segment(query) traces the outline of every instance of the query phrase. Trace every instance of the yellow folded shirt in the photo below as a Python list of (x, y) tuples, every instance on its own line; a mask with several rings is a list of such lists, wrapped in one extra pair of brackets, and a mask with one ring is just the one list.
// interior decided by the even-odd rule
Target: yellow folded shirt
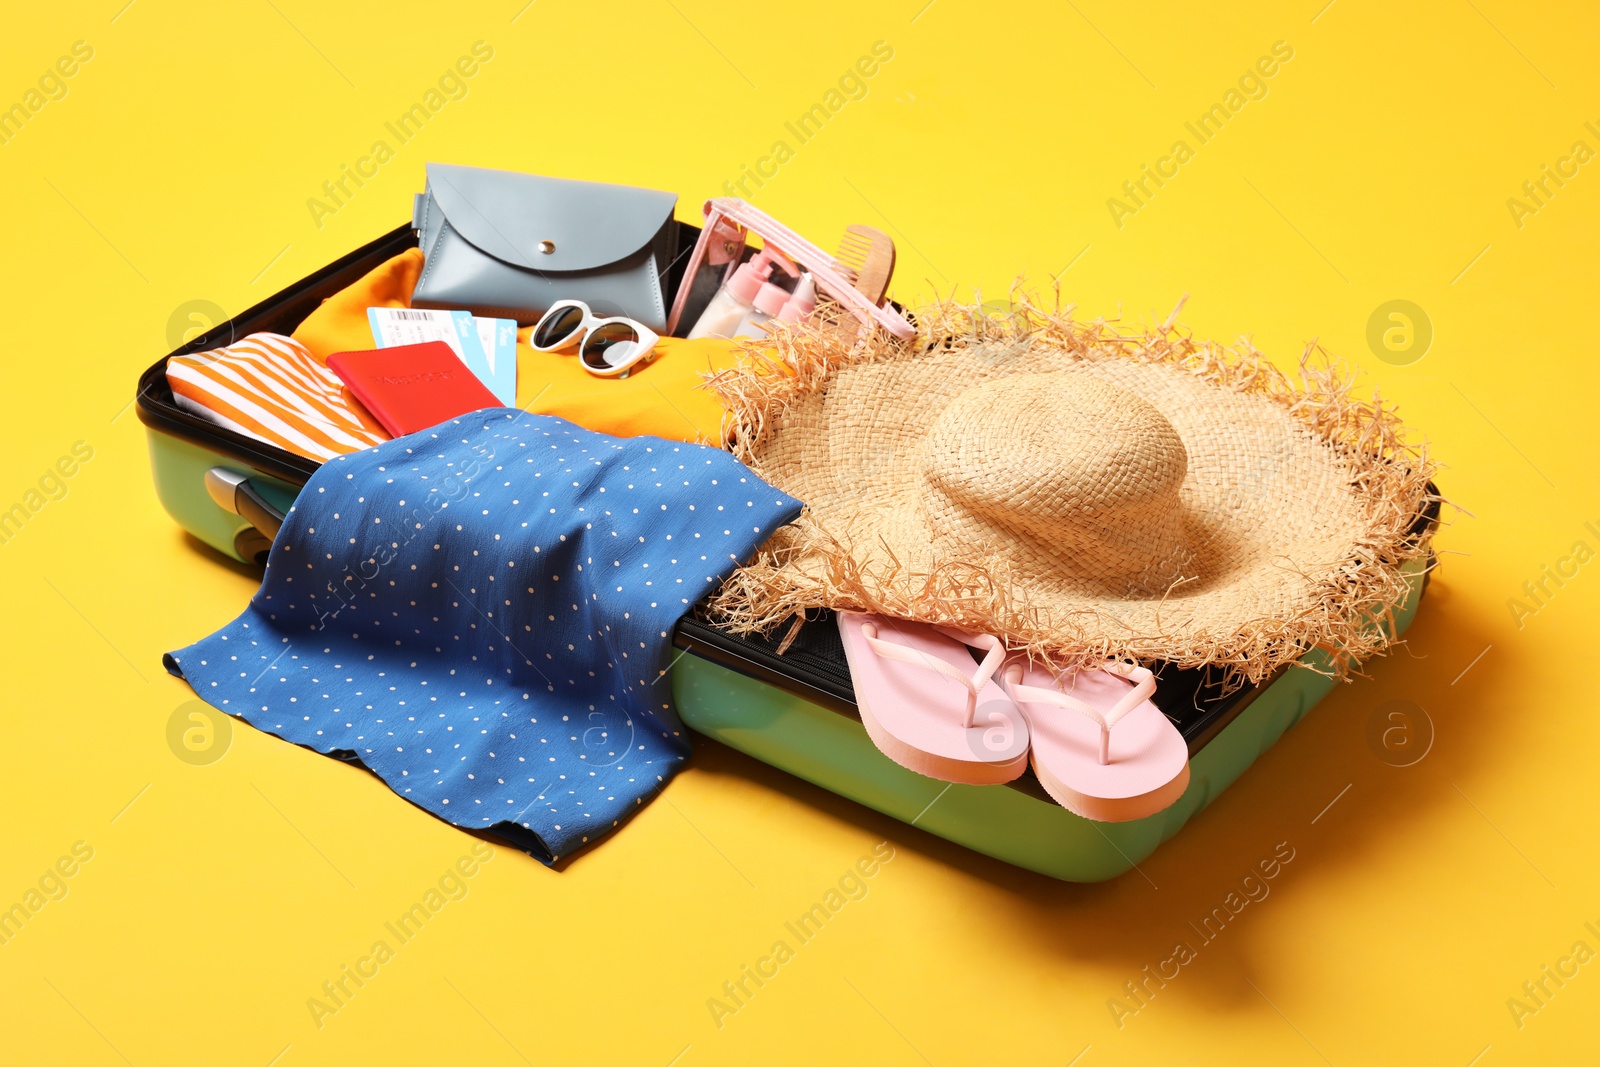
[[(701, 386), (705, 375), (736, 367), (743, 357), (739, 344), (726, 340), (661, 338), (655, 359), (621, 379), (600, 379), (583, 370), (574, 354), (541, 353), (528, 346), (531, 325), (518, 330), (518, 406), (533, 413), (559, 416), (591, 430), (618, 436), (654, 435), (678, 440), (720, 443), (723, 408), (716, 396)], [(421, 249), (410, 249), (388, 261), (327, 300), (302, 323), (293, 335), (322, 361), (335, 352), (375, 348), (366, 309), (373, 306), (407, 307), (424, 262)]]

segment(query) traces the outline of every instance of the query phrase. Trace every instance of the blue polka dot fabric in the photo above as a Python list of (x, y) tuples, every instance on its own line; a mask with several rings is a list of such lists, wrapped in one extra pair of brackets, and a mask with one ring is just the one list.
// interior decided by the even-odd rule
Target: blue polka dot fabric
[(621, 439), (587, 431), (565, 420), (508, 409), (490, 409), (324, 463), (303, 489), (273, 545), (262, 586), (238, 620), (167, 659), (202, 699), (267, 731), (320, 752), (359, 760), (405, 798), (456, 826), (494, 832), (549, 863), (601, 838), (655, 793), (684, 764), (690, 749), (671, 705), (669, 673), (674, 624), (801, 508), (724, 451), (652, 437)]

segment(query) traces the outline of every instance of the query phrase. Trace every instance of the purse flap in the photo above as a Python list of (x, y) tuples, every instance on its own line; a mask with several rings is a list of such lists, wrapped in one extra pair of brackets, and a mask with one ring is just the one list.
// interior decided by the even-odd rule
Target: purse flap
[(600, 268), (627, 257), (645, 247), (671, 218), (677, 197), (669, 192), (456, 165), (427, 163), (427, 189), (454, 231), (481, 251), (510, 265), (537, 271), (574, 271)]

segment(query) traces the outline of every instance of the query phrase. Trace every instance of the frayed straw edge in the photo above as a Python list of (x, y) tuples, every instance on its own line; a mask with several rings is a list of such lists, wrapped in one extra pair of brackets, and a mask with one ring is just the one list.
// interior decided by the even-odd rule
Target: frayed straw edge
[[(1407, 444), (1398, 414), (1375, 394), (1370, 402), (1357, 399), (1345, 368), (1315, 343), (1305, 347), (1296, 381), (1264, 359), (1247, 340), (1236, 348), (1194, 339), (1175, 322), (1183, 300), (1157, 329), (1135, 334), (1118, 333), (1107, 321), (1075, 322), (1058, 297), (1049, 312), (1016, 288), (1008, 312), (944, 301), (916, 313), (923, 330), (914, 344), (922, 349), (1040, 343), (1086, 360), (1121, 359), (1175, 366), (1226, 389), (1272, 400), (1341, 455), (1373, 515), (1369, 531), (1320, 585), (1310, 606), (1294, 619), (1248, 619), (1230, 634), (1129, 633), (1123, 638), (1086, 639), (1077, 622), (1092, 621), (1102, 632), (1122, 625), (1114, 615), (1091, 609), (1053, 620), (1015, 595), (1002, 560), (940, 561), (926, 573), (912, 573), (893, 558), (875, 570), (858, 562), (848, 538), (824, 529), (809, 512), (774, 536), (751, 563), (733, 574), (710, 604), (709, 616), (734, 633), (765, 632), (816, 607), (863, 611), (999, 634), (1011, 648), (1058, 670), (1092, 666), (1110, 657), (1189, 668), (1220, 667), (1228, 684), (1256, 683), (1314, 650), (1326, 658), (1325, 674), (1348, 681), (1362, 661), (1393, 645), (1393, 613), (1419, 578), (1404, 568), (1429, 554), (1429, 538), (1412, 536), (1413, 521), (1432, 496), (1428, 484), (1437, 469), (1424, 448)], [(854, 364), (916, 357), (880, 333), (845, 349), (830, 331), (782, 329), (743, 366), (715, 376), (707, 383), (725, 405), (724, 437), (734, 453), (761, 475), (760, 451), (790, 405), (824, 388), (837, 369)], [(792, 564), (801, 557), (822, 573), (814, 578)]]

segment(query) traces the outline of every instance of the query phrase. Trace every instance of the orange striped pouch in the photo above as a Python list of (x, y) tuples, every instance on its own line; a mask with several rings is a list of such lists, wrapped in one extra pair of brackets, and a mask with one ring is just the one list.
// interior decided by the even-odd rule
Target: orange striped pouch
[(318, 461), (373, 446), (391, 437), (354, 398), (342, 382), (301, 343), (287, 336), (257, 332), (227, 347), (170, 358), (166, 375), (178, 407), (236, 432)]

